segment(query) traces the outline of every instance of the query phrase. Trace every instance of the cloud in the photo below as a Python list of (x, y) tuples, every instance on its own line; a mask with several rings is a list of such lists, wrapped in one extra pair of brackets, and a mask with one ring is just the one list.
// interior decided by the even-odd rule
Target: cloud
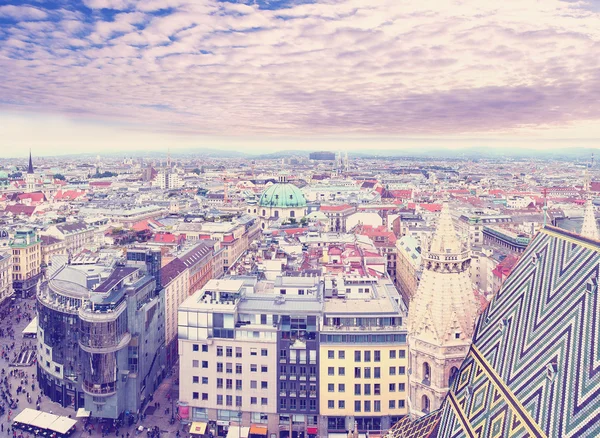
[(27, 6), (6, 5), (4, 6), (0, 6), (0, 17), (10, 18), (16, 20), (20, 21), (39, 20), (43, 20), (47, 18), (47, 13), (35, 7)]
[[(209, 0), (86, 0), (84, 9), (31, 8), (44, 14), (45, 20), (11, 16), (16, 22), (0, 27), (0, 108), (78, 117), (82, 114), (99, 121), (145, 124), (150, 131), (202, 135), (277, 136), (347, 135), (499, 135), (569, 127), (600, 119), (599, 83), (600, 61), (591, 55), (600, 49), (600, 14), (577, 3), (547, 0), (542, 3), (516, 0), (497, 3), (457, 0), (337, 0), (267, 3), (263, 1), (238, 3)], [(24, 7), (8, 4), (8, 11), (12, 14)]]

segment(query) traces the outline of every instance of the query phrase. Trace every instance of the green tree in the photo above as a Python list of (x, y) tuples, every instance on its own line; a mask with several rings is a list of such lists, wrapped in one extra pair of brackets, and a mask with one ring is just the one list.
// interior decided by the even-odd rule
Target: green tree
[(56, 179), (60, 180), (65, 181), (65, 176), (59, 173), (53, 175), (53, 178)]

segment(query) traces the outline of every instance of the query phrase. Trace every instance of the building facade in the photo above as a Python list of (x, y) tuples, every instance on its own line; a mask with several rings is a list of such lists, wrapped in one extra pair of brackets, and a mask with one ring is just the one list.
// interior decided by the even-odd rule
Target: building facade
[(35, 294), (36, 290), (41, 279), (41, 241), (37, 231), (30, 229), (22, 229), (16, 231), (14, 236), (10, 243), (13, 264), (12, 273), (13, 291), (20, 297), (29, 297)]
[(0, 307), (5, 304), (8, 303), (13, 296), (13, 290), (12, 283), (13, 285), (12, 272), (13, 266), (12, 259), (12, 255), (9, 251), (4, 253), (0, 253)]
[(68, 254), (74, 255), (78, 254), (81, 250), (89, 248), (94, 245), (95, 242), (94, 227), (82, 221), (57, 224), (50, 226), (43, 234), (57, 238), (64, 241), (65, 249)]
[(128, 252), (126, 262), (122, 260), (102, 264), (53, 266), (53, 275), (40, 289), (37, 296), (38, 324), (38, 344), (37, 381), (44, 394), (64, 407), (84, 408), (97, 418), (132, 420), (138, 417), (165, 375), (164, 317), (164, 294), (160, 284), (160, 253), (145, 250)]

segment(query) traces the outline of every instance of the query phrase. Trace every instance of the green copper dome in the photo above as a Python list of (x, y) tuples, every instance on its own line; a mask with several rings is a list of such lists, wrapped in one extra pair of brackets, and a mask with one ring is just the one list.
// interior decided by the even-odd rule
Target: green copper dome
[(264, 191), (260, 198), (259, 203), (260, 207), (291, 208), (302, 207), (306, 207), (306, 201), (303, 194), (299, 188), (292, 184), (288, 183), (279, 183), (271, 186)]

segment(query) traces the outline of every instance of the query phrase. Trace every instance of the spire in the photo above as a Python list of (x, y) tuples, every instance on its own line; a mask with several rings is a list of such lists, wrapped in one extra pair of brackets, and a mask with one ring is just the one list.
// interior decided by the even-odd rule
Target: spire
[(436, 231), (433, 237), (430, 248), (430, 253), (443, 254), (454, 254), (462, 252), (462, 247), (461, 243), (457, 237), (448, 203), (444, 200)]
[(34, 172), (33, 164), (32, 163), (32, 159), (31, 150), (30, 148), (29, 162), (28, 166), (28, 170), (27, 173), (29, 174), (33, 174)]

